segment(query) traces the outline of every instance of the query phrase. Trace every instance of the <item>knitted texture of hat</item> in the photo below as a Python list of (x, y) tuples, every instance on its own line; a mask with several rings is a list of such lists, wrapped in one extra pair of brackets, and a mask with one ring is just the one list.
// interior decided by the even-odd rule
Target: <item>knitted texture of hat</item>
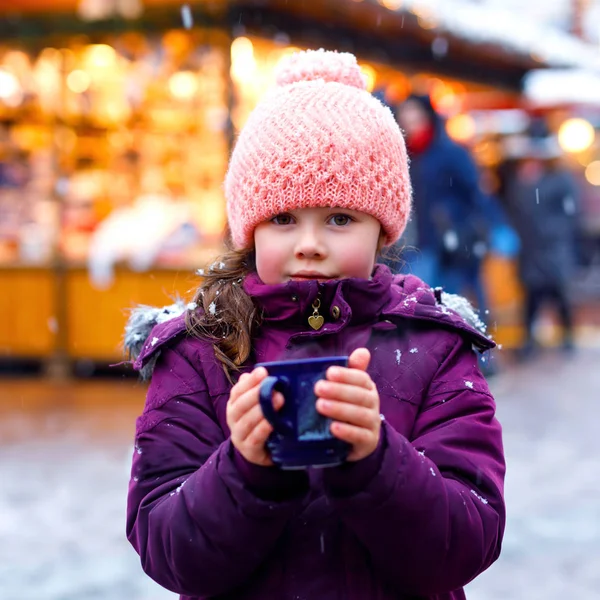
[(391, 111), (367, 91), (365, 80), (353, 54), (321, 50), (294, 53), (282, 61), (276, 74), (276, 85), (255, 108), (241, 132), (232, 154), (225, 180), (228, 220), (235, 248), (245, 248), (253, 246), (253, 231), (258, 224), (278, 214), (296, 209), (312, 207), (339, 207), (365, 212), (377, 218), (384, 229), (386, 245), (392, 244), (402, 234), (410, 213), (411, 195), (407, 155), (403, 136)]

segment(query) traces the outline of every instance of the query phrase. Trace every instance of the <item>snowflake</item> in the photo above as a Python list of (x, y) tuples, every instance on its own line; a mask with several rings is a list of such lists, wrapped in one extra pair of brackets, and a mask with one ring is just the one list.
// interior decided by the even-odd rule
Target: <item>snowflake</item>
[(475, 490), (471, 489), (470, 492), (484, 504), (486, 505), (490, 502), (487, 499), (478, 494)]

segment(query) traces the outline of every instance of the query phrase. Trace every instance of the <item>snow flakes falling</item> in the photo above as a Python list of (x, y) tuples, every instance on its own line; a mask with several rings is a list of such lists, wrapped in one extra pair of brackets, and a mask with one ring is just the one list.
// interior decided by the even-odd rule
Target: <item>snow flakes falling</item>
[(209, 311), (211, 315), (215, 315), (216, 313), (216, 306), (215, 302), (211, 302), (211, 303), (209, 306)]
[(181, 15), (183, 24), (185, 28), (189, 30), (193, 27), (193, 18), (191, 10), (189, 4), (184, 4), (181, 8)]
[(395, 352), (396, 360), (396, 364), (399, 365), (400, 365), (402, 353), (400, 349), (396, 349)]
[(470, 490), (471, 494), (472, 494), (485, 505), (486, 505), (490, 502), (487, 499), (477, 493), (475, 490), (472, 489)]
[(181, 491), (181, 490), (187, 481), (187, 480), (188, 479), (184, 480), (176, 490), (176, 492), (178, 495)]
[(465, 386), (470, 389), (474, 389), (474, 385), (472, 381), (469, 381), (465, 380)]
[(150, 343), (150, 344), (153, 348), (160, 340), (157, 336), (153, 337)]
[(432, 475), (432, 476), (436, 477), (437, 476), (434, 469), (431, 466), (430, 471)]
[(410, 349), (410, 353), (413, 354), (419, 353), (418, 352), (418, 348), (414, 347), (415, 348)]

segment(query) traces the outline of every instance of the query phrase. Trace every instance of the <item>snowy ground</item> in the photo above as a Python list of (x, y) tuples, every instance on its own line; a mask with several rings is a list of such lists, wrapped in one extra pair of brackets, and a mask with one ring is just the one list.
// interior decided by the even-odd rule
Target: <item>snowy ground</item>
[[(141, 572), (137, 557), (124, 538), (124, 508), (130, 456), (130, 433), (143, 392), (130, 381), (122, 383), (97, 383), (91, 393), (85, 386), (72, 392), (84, 397), (116, 398), (115, 385), (120, 386), (120, 399), (107, 406), (95, 402), (67, 401), (51, 415), (39, 409), (20, 409), (18, 382), (1, 384), (0, 457), (0, 598), (4, 600), (164, 600), (175, 597), (157, 586)], [(502, 557), (490, 570), (469, 586), (469, 600), (563, 600), (569, 598), (588, 600), (600, 598), (600, 445), (596, 442), (600, 410), (600, 352), (587, 351), (570, 360), (551, 354), (532, 364), (520, 366), (498, 377), (494, 384), (502, 424), (509, 467), (506, 490), (509, 518)], [(6, 410), (9, 399), (16, 410)], [(44, 385), (39, 383), (38, 395), (43, 393)]]
[(506, 497), (508, 517), (502, 555), (498, 562), (470, 585), (468, 600), (557, 600), (567, 598), (582, 600), (597, 600), (600, 596), (600, 493), (598, 427), (600, 412), (600, 352), (589, 351), (569, 360), (558, 354), (549, 354), (534, 365), (525, 365), (500, 379), (494, 387), (498, 406), (498, 415), (503, 425), (507, 466)]

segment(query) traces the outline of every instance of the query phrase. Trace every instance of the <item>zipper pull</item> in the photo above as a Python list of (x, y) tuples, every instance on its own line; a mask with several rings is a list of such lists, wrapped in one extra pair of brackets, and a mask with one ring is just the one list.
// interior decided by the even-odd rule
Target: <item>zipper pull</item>
[(313, 303), (312, 302), (313, 314), (308, 317), (308, 325), (315, 330), (319, 330), (323, 326), (324, 322), (324, 317), (319, 313), (319, 309), (321, 305), (321, 300), (317, 297)]

